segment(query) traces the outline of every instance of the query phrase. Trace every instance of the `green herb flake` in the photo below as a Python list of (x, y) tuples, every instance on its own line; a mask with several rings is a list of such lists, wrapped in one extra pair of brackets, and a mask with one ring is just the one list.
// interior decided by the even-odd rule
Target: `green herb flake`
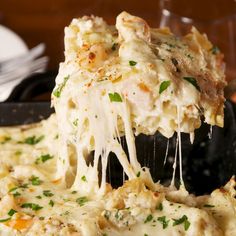
[(52, 208), (54, 205), (54, 201), (50, 200), (49, 203), (49, 204)]
[(44, 190), (43, 193), (44, 196), (48, 197), (52, 197), (54, 194), (49, 190)]
[(27, 137), (24, 141), (23, 143), (31, 145), (34, 145), (38, 143), (44, 139), (44, 135), (42, 135), (38, 137), (37, 138), (34, 134), (34, 136)]
[(77, 127), (78, 125), (78, 118), (73, 121), (73, 125)]
[(215, 55), (219, 53), (220, 53), (220, 51), (218, 47), (217, 46), (213, 46), (211, 49), (211, 53)]
[(138, 177), (140, 177), (141, 173), (140, 171), (135, 175)]
[(17, 188), (23, 188), (24, 189), (28, 188), (28, 184), (26, 183), (21, 185)]
[(122, 102), (122, 99), (119, 93), (115, 92), (116, 93), (111, 94), (113, 93), (109, 93), (108, 95), (111, 102)]
[(1, 144), (5, 144), (6, 143), (12, 139), (10, 136), (5, 136), (2, 142), (1, 143)]
[[(8, 192), (13, 194), (12, 195), (13, 195), (13, 197), (17, 197), (21, 195), (18, 191), (16, 191), (18, 188), (21, 188), (21, 186), (18, 186), (18, 187), (14, 187), (10, 189)], [(15, 191), (16, 191), (16, 192)], [(14, 192), (14, 193), (13, 193)]]
[(87, 182), (86, 176), (82, 176), (81, 179), (82, 181)]
[(206, 208), (211, 208), (216, 207), (214, 205), (206, 204), (202, 206)]
[(163, 228), (164, 229), (168, 227), (169, 222), (170, 221), (166, 219), (166, 216), (161, 216), (163, 217), (158, 217), (157, 220), (162, 224)]
[(167, 80), (169, 81), (164, 81), (160, 84), (159, 93), (160, 94), (166, 90), (170, 85), (171, 81)]
[(43, 181), (38, 178), (40, 177), (32, 176), (29, 180), (31, 181), (32, 185), (36, 186), (41, 184)]
[(156, 208), (156, 210), (162, 211), (163, 209), (163, 205), (164, 204), (160, 203), (159, 204)]
[(65, 211), (64, 214), (65, 215), (69, 215), (71, 213), (69, 211)]
[(183, 79), (190, 83), (200, 92), (201, 92), (200, 88), (195, 78), (193, 77), (183, 77)]
[(56, 89), (53, 90), (53, 95), (58, 98), (61, 96), (62, 91), (66, 84), (66, 83), (70, 77), (69, 75), (65, 77), (64, 76), (64, 81), (60, 84), (58, 85)]
[(38, 199), (42, 199), (42, 196), (39, 195), (35, 197)]
[(51, 159), (53, 159), (54, 156), (47, 154), (43, 155), (42, 155), (36, 159), (35, 164), (45, 163), (47, 161)]
[(148, 236), (149, 235), (145, 233), (144, 236)]
[(190, 223), (187, 219), (184, 223), (184, 228), (186, 232), (188, 230), (190, 226)]
[(119, 210), (117, 210), (115, 214), (115, 217), (118, 221), (119, 219)]
[(81, 197), (80, 197), (76, 199), (76, 202), (81, 206), (83, 206), (87, 201), (88, 203), (88, 198), (85, 196)]
[(76, 194), (78, 192), (76, 191), (72, 191), (71, 194)]
[(19, 192), (15, 192), (14, 194), (13, 192), (13, 197), (17, 197), (21, 195)]
[(188, 221), (188, 217), (185, 215), (184, 214), (181, 218), (177, 219), (173, 219), (174, 223), (173, 222), (173, 226), (179, 225), (183, 223), (184, 224), (184, 228), (186, 232), (190, 226), (190, 222)]
[(17, 211), (13, 209), (10, 209), (8, 213), (9, 216), (13, 216)]
[(144, 222), (145, 223), (146, 223), (150, 222), (153, 218), (153, 216), (151, 214), (147, 216)]
[(110, 211), (106, 210), (105, 209), (104, 217), (108, 220), (109, 220), (111, 213)]
[(3, 222), (9, 221), (11, 218), (10, 217), (5, 219), (0, 219), (1, 224)]
[(17, 188), (18, 190), (18, 187), (15, 187), (11, 188), (8, 192), (10, 193), (16, 190)]
[(17, 150), (15, 153), (16, 156), (20, 156), (22, 153), (22, 151), (21, 150)]
[(29, 208), (35, 211), (41, 210), (43, 207), (37, 204), (33, 203), (25, 203), (20, 206), (23, 208)]
[(39, 220), (44, 220), (45, 218), (46, 217), (41, 217), (43, 216), (39, 217)]
[(129, 63), (130, 66), (134, 66), (138, 63), (132, 60), (130, 60)]

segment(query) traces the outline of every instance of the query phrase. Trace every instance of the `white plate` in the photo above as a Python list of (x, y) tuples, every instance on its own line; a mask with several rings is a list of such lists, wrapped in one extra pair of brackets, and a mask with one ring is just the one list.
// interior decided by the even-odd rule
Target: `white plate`
[[(0, 25), (0, 61), (13, 58), (22, 54), (26, 53), (28, 50), (28, 48), (25, 43), (19, 36), (9, 29), (4, 26)], [(1, 102), (7, 99), (15, 86), (20, 83), (23, 78), (20, 80), (15, 81), (9, 86), (0, 86), (0, 102)]]
[(19, 36), (9, 29), (1, 25), (0, 26), (0, 61), (7, 59), (13, 58), (28, 51), (28, 49), (26, 45), (22, 39)]

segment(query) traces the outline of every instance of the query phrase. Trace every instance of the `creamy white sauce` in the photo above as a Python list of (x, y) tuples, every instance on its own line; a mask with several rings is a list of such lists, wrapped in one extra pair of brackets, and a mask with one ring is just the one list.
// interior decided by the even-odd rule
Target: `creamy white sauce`
[[(193, 141), (194, 130), (201, 125), (199, 110), (195, 107), (201, 107), (204, 111), (205, 121), (212, 125), (222, 125), (223, 109), (222, 90), (211, 87), (211, 98), (207, 92), (208, 85), (198, 78), (189, 79), (189, 72), (212, 76), (215, 83), (224, 84), (223, 71), (216, 66), (217, 58), (209, 52), (211, 43), (194, 29), (192, 34), (181, 40), (176, 38), (166, 29), (150, 29), (145, 21), (124, 12), (117, 17), (116, 30), (113, 26), (109, 26), (99, 17), (86, 17), (73, 20), (70, 26), (65, 29), (65, 62), (61, 64), (52, 98), (56, 112), (56, 116), (33, 127), (0, 130), (0, 138), (6, 138), (10, 133), (11, 139), (3, 143), (3, 151), (0, 155), (7, 159), (1, 159), (0, 180), (0, 220), (7, 219), (0, 223), (0, 235), (78, 235), (83, 236), (110, 235), (114, 236), (123, 235), (152, 236), (157, 235), (232, 235), (236, 230), (234, 226), (228, 231), (220, 224), (220, 220), (204, 208), (205, 203), (217, 202), (214, 197), (215, 193), (222, 203), (213, 208), (217, 214), (221, 214), (225, 198), (231, 216), (235, 216), (235, 183), (234, 179), (225, 188), (223, 193), (216, 191), (212, 196), (206, 196), (200, 199), (188, 194), (184, 187), (182, 171), (181, 132), (190, 133)], [(141, 166), (137, 159), (135, 143), (135, 135), (142, 133), (152, 136), (157, 130), (168, 138), (177, 132), (177, 138), (173, 170), (173, 177), (169, 189), (153, 182), (148, 168)], [(123, 177), (124, 185), (115, 191), (105, 182), (109, 155), (112, 151), (115, 154), (124, 170)], [(177, 156), (179, 160), (181, 189), (175, 190), (175, 175), (177, 164)], [(43, 139), (32, 145), (24, 142), (29, 135), (34, 140), (43, 135)], [(125, 136), (128, 149), (128, 158), (121, 145), (121, 136)], [(170, 83), (163, 91), (162, 83), (166, 81)], [(235, 217), (227, 221), (229, 225), (235, 223)], [(18, 148), (22, 150), (23, 156), (15, 153)], [(13, 216), (8, 215), (11, 209), (15, 209)], [(165, 163), (168, 153), (169, 140), (168, 139)], [(191, 63), (191, 54), (197, 62)], [(210, 103), (215, 99), (217, 105)], [(95, 153), (91, 161), (91, 152)], [(199, 71), (199, 63), (203, 72)], [(127, 174), (128, 181), (124, 182)], [(211, 65), (212, 71), (208, 69)]]

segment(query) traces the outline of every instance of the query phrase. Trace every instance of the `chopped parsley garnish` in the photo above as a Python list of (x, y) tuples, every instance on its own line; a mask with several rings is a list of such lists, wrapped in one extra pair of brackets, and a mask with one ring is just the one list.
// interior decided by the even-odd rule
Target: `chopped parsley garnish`
[(184, 228), (186, 232), (190, 226), (190, 223), (187, 219), (184, 223)]
[(112, 48), (110, 48), (114, 51), (117, 49), (118, 43), (113, 43)]
[(17, 197), (21, 195), (22, 194), (15, 190), (22, 188), (26, 188), (29, 186), (26, 184), (25, 184), (15, 187), (12, 188), (7, 192), (12, 193), (13, 196), (16, 197)]
[(53, 159), (54, 156), (47, 154), (43, 155), (42, 155), (36, 159), (35, 164), (40, 164), (40, 162), (43, 163), (47, 161), (48, 160)]
[(23, 184), (17, 187), (20, 188), (24, 188), (22, 189), (28, 188), (28, 184), (24, 183), (26, 184)]
[(9, 216), (13, 216), (17, 211), (13, 209), (10, 209), (8, 213)]
[(43, 181), (38, 178), (40, 177), (32, 176), (29, 180), (31, 181), (32, 185), (35, 185), (36, 186), (41, 184), (42, 182)]
[(119, 214), (119, 209), (118, 209), (115, 214), (115, 218), (118, 220), (122, 220), (123, 218), (123, 216)]
[(77, 127), (78, 125), (78, 118), (73, 121), (73, 125)]
[(112, 94), (113, 93), (110, 93), (108, 94), (111, 102), (122, 102), (122, 99), (119, 93), (116, 92)]
[(183, 77), (183, 79), (190, 83), (200, 92), (201, 91), (199, 85), (197, 83), (196, 79), (193, 77)]
[(43, 207), (37, 204), (33, 203), (25, 203), (20, 206), (23, 208), (29, 208), (35, 211), (37, 211), (43, 208)]
[(76, 202), (81, 206), (83, 206), (87, 201), (88, 203), (88, 199), (85, 195), (84, 197), (80, 197), (76, 199)]
[(39, 195), (35, 197), (38, 199), (42, 199), (42, 196)]
[(160, 94), (166, 90), (170, 85), (171, 82), (168, 80), (169, 81), (164, 81), (160, 84), (159, 93)]
[(66, 211), (62, 214), (65, 215), (69, 215), (71, 213), (68, 211)]
[(49, 203), (49, 204), (52, 208), (54, 205), (54, 201), (50, 200)]
[(64, 76), (64, 81), (60, 84), (58, 86), (55, 90), (54, 88), (53, 95), (58, 98), (61, 96), (62, 91), (66, 84), (66, 83), (68, 80), (70, 76), (69, 75), (65, 77)]
[(141, 173), (140, 171), (135, 175), (138, 177), (140, 177)]
[(48, 197), (52, 197), (54, 194), (49, 190), (44, 190), (43, 193), (44, 196)]
[(20, 156), (22, 153), (22, 151), (20, 150), (16, 151), (15, 154), (16, 156)]
[(82, 181), (86, 182), (87, 181), (86, 176), (82, 176), (81, 179)]
[(148, 215), (144, 222), (145, 223), (146, 223), (150, 222), (153, 218), (154, 217), (150, 214), (151, 215)]
[(138, 63), (132, 60), (130, 61), (129, 62), (130, 67), (131, 66), (134, 66)]
[(164, 204), (160, 203), (159, 204), (156, 208), (156, 210), (162, 211), (163, 209), (163, 205)]
[(174, 223), (173, 222), (173, 226), (179, 225), (183, 223), (184, 224), (184, 228), (186, 232), (190, 226), (190, 222), (188, 221), (188, 217), (185, 215), (184, 214), (181, 218), (177, 219), (173, 219)]
[(3, 222), (9, 221), (11, 218), (10, 217), (5, 219), (0, 219), (1, 224)]
[(25, 139), (23, 143), (31, 145), (34, 145), (38, 143), (44, 139), (44, 135), (42, 135), (38, 137), (37, 138), (34, 134), (34, 136), (28, 137)]
[(19, 192), (16, 192), (12, 194), (14, 195), (12, 196), (17, 197), (21, 195)]
[(71, 194), (76, 194), (78, 192), (76, 191), (72, 191)]
[(148, 236), (149, 235), (145, 233), (144, 236)]
[(214, 205), (206, 204), (204, 205), (203, 206), (203, 207), (210, 208), (216, 207)]
[(18, 187), (15, 187), (11, 188), (8, 192), (10, 193), (16, 190), (17, 188), (18, 190)]
[(217, 54), (220, 52), (219, 48), (217, 46), (213, 46), (211, 49), (212, 54), (216, 55)]
[(170, 220), (166, 220), (166, 216), (161, 216), (163, 217), (158, 217), (157, 220), (162, 224), (163, 228), (164, 229), (168, 227), (169, 221)]
[(110, 211), (106, 210), (105, 209), (104, 217), (108, 220), (109, 220), (111, 213)]
[(6, 136), (5, 138), (4, 136), (3, 142), (2, 140), (1, 144), (4, 144), (12, 139), (10, 136)]

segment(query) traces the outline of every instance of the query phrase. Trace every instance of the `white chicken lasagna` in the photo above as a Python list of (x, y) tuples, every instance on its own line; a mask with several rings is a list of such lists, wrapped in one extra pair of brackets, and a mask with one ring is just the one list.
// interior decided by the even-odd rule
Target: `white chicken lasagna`
[[(17, 127), (1, 127), (0, 132), (0, 235), (28, 235), (129, 236), (180, 235), (199, 236), (236, 236), (236, 185), (234, 176), (227, 184), (208, 195), (197, 197), (188, 193), (184, 186), (181, 165), (181, 132), (190, 133), (190, 139), (193, 143), (195, 129), (199, 128), (202, 120), (208, 124), (223, 127), (224, 90), (225, 83), (223, 56), (208, 40), (206, 36), (201, 34), (194, 27), (191, 33), (181, 38), (176, 37), (167, 28), (153, 29), (141, 18), (123, 12), (117, 17), (116, 26), (110, 26), (101, 18), (92, 16), (75, 19), (65, 30), (65, 62), (61, 63), (51, 100), (56, 112), (49, 119), (33, 125)], [(177, 146), (179, 155), (181, 187), (175, 188), (174, 173), (171, 185), (167, 187), (153, 181), (148, 168), (141, 166), (136, 157), (135, 136), (139, 134), (153, 135), (157, 131), (169, 139), (176, 131), (178, 135)], [(128, 178), (120, 188), (114, 190), (106, 181), (106, 172), (109, 153), (115, 154)], [(128, 149), (128, 157), (121, 145), (121, 136), (125, 136)], [(95, 153), (92, 162), (87, 161), (91, 152)]]

